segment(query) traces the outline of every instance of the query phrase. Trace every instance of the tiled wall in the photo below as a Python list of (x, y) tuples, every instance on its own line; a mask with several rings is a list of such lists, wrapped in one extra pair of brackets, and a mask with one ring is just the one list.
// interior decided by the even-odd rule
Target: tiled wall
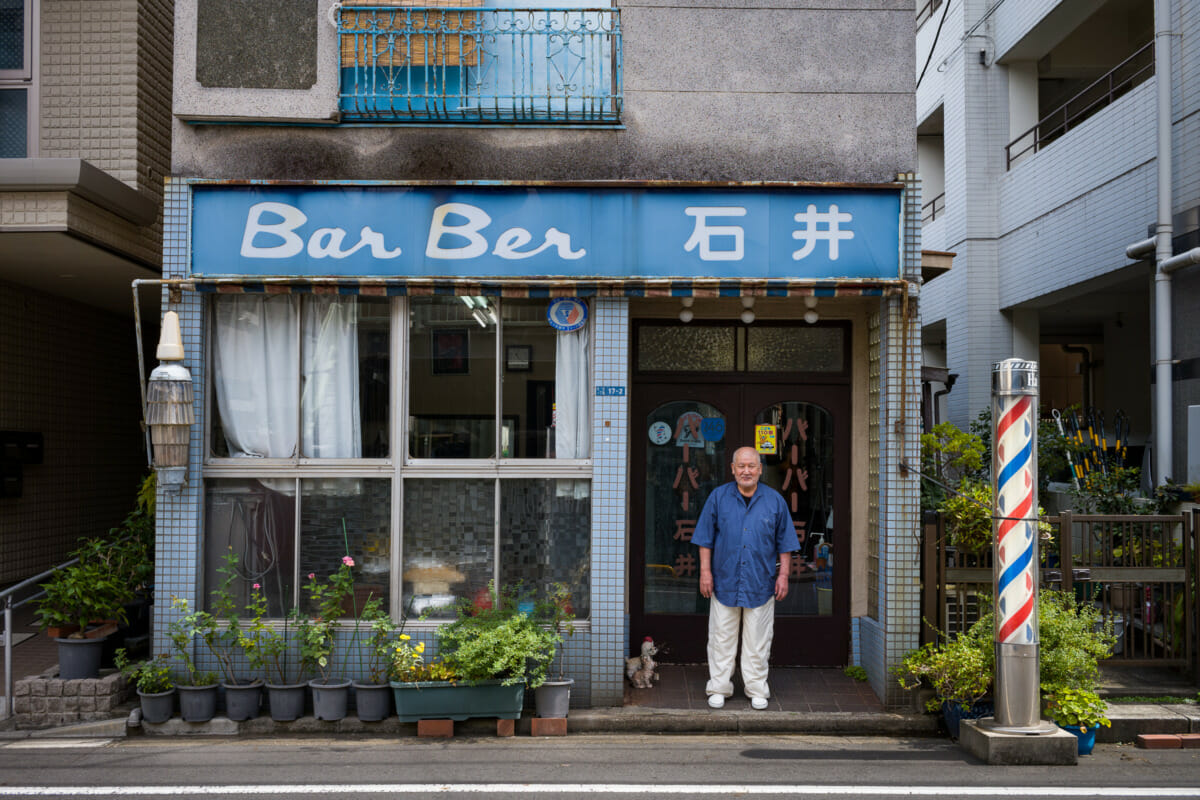
[(628, 462), (628, 353), (629, 331), (628, 301), (624, 298), (596, 299), (594, 306), (594, 382), (597, 387), (625, 387), (625, 396), (595, 396), (593, 410), (593, 511), (592, 536), (591, 706), (621, 705), (624, 691), (624, 659), (626, 648), (626, 625), (624, 599), (626, 564), (626, 505)]
[(20, 498), (0, 498), (0, 585), (27, 578), (64, 560), (79, 538), (103, 535), (133, 510), (139, 482), (148, 471), (138, 413), (140, 406), (134, 321), (13, 284), (0, 283), (0, 430), (42, 433), (44, 442), (44, 463), (23, 466), (23, 492)]

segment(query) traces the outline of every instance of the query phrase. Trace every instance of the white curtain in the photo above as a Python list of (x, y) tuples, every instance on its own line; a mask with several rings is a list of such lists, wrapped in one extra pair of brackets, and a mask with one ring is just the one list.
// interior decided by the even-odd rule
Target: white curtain
[(301, 451), (306, 458), (358, 458), (362, 455), (359, 404), (357, 309), (355, 298), (310, 297), (302, 319), (302, 371), (303, 387), (300, 404), (302, 419)]
[(229, 295), (218, 298), (215, 305), (214, 384), (225, 437), (231, 457), (290, 458), (297, 454), (317, 458), (353, 458), (361, 456), (356, 303), (354, 298), (308, 297), (301, 312), (300, 296)]
[(297, 454), (298, 406), (296, 402), (300, 362), (300, 345), (296, 333), (301, 298), (291, 295), (268, 297), (249, 295), (230, 295), (217, 298), (215, 305), (214, 382), (222, 427), (231, 457), (288, 458)]
[(555, 392), (555, 457), (567, 459), (590, 458), (591, 436), (589, 356), (589, 340), (587, 327), (571, 332), (561, 332), (557, 333)]

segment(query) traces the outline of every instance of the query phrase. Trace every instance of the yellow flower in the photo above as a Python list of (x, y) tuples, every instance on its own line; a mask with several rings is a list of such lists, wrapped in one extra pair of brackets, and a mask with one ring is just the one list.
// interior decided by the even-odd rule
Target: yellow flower
[(419, 642), (415, 648), (416, 652), (423, 653), (425, 649), (424, 642)]
[(409, 641), (411, 637), (407, 634), (400, 634), (399, 638), (403, 641)]

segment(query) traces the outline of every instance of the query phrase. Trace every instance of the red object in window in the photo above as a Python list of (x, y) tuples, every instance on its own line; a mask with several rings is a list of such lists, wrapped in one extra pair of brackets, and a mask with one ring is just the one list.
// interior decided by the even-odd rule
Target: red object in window
[(482, 588), (476, 591), (473, 600), (473, 607), (477, 613), (486, 610), (490, 610), (494, 607), (493, 600), (491, 593), (487, 588)]

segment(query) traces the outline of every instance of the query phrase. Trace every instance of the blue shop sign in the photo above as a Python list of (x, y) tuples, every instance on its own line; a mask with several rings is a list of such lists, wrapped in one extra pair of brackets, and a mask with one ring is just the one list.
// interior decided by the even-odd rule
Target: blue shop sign
[(458, 186), (446, 187), (358, 184), (284, 186), (265, 184), (238, 185), (192, 183), (192, 271), (193, 276), (536, 277), (656, 278), (893, 279), (900, 277), (901, 190), (897, 187), (865, 189), (806, 187), (728, 187), (674, 188)]

